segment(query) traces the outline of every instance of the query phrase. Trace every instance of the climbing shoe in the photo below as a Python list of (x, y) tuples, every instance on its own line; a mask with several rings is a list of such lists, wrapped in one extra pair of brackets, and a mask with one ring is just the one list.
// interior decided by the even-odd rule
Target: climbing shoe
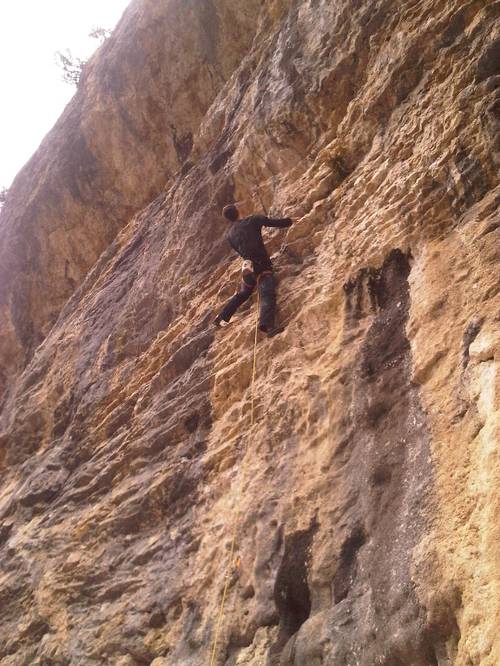
[(219, 328), (223, 328), (229, 325), (229, 322), (225, 320), (219, 315), (218, 315), (213, 322), (214, 325)]
[(283, 326), (274, 326), (274, 327), (266, 331), (267, 337), (271, 338), (280, 333), (284, 331), (285, 327)]

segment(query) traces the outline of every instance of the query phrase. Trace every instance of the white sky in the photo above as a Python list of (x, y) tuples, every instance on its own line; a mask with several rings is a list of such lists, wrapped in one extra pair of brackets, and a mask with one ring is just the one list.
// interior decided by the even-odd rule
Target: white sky
[(52, 127), (76, 89), (62, 81), (60, 68), (55, 64), (55, 52), (70, 49), (73, 55), (85, 59), (100, 45), (97, 40), (88, 38), (88, 34), (94, 26), (113, 29), (130, 0), (0, 0), (0, 187), (8, 187), (17, 173), (36, 150), (44, 136)]

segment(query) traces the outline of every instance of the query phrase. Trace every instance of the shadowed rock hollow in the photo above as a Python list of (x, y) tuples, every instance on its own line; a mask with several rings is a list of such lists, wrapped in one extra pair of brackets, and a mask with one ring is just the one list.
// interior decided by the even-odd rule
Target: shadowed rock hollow
[[(498, 542), (499, 334), (499, 2), (483, 0), (285, 0), (259, 1), (133, 0), (113, 34), (90, 61), (75, 97), (13, 184), (0, 218), (0, 666), (195, 666), (209, 664), (228, 563), (235, 516), (239, 514), (235, 566), (230, 567), (225, 611), (212, 663), (229, 666), (495, 666), (500, 663)], [(227, 330), (212, 331), (211, 318), (237, 283), (240, 264), (225, 244), (221, 205), (238, 200), (243, 213), (259, 211), (295, 217), (293, 228), (266, 236), (275, 257), (283, 335), (258, 340), (254, 425), (250, 413), (255, 302), (244, 308)]]

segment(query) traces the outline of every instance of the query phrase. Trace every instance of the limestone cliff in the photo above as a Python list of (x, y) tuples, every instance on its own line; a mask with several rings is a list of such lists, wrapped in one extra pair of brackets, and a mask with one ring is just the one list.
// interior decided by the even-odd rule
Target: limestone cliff
[(9, 200), (2, 214), (2, 244), (0, 248), (0, 315), (3, 322), (0, 346), (0, 399), (8, 376), (22, 368), (53, 325), (63, 305), (122, 227), (139, 210), (173, 182), (173, 177), (190, 153), (194, 137), (210, 104), (231, 75), (253, 39), (259, 2), (250, 0), (237, 6), (230, 0), (217, 2), (133, 0), (118, 27), (85, 68), (77, 93), (36, 153), (18, 176), (9, 192)]
[[(499, 299), (498, 295), (500, 3), (486, 0), (251, 0), (133, 0), (114, 34), (90, 62), (78, 94), (15, 182), (0, 220), (2, 410), (0, 420), (0, 666), (36, 665), (195, 666), (210, 663), (226, 574), (230, 582), (213, 663), (231, 665), (360, 666), (495, 666), (500, 663), (499, 622)], [(254, 424), (250, 416), (255, 301), (224, 331), (212, 330), (212, 316), (236, 285), (240, 265), (225, 245), (221, 205), (240, 200), (243, 214), (259, 209), (297, 219), (289, 233), (271, 232), (266, 241), (274, 249), (283, 335), (257, 343)], [(227, 569), (235, 525), (236, 558)]]

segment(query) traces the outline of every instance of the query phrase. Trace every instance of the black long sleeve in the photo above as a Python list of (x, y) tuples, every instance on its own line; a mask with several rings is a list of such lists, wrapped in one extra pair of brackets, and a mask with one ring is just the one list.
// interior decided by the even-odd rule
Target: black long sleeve
[(285, 228), (292, 226), (292, 218), (286, 218), (270, 219), (263, 215), (254, 215), (235, 221), (232, 225), (227, 235), (227, 239), (234, 250), (243, 258), (254, 262), (254, 270), (257, 265), (257, 270), (272, 270), (272, 264), (262, 239), (262, 226)]
[(263, 226), (283, 228), (290, 227), (292, 224), (292, 218), (270, 218), (264, 217), (262, 222)]

